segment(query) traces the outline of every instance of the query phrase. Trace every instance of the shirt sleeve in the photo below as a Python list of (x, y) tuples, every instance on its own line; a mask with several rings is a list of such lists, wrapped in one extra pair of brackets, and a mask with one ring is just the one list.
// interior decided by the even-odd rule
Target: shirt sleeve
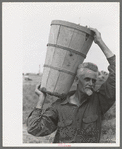
[(42, 109), (40, 109), (34, 108), (34, 109), (30, 114), (28, 117), (27, 122), (27, 129), (28, 133), (38, 137), (41, 136), (45, 136), (50, 134), (56, 130), (57, 128), (58, 116), (55, 106), (55, 102), (54, 104), (45, 110), (45, 112), (42, 112)]
[(100, 87), (99, 92), (99, 99), (101, 108), (102, 114), (105, 114), (114, 103), (115, 101), (116, 96), (115, 95), (116, 91), (115, 93), (115, 76), (116, 78), (115, 73), (115, 55), (113, 56), (109, 58), (108, 57), (108, 61), (110, 65), (108, 66), (109, 74), (108, 78), (104, 84)]

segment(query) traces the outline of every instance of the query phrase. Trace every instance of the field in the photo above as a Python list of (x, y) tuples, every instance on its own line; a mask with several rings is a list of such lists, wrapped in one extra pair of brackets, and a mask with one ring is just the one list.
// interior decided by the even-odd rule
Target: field
[[(26, 121), (28, 116), (32, 110), (36, 105), (38, 100), (38, 96), (36, 95), (34, 91), (35, 91), (35, 87), (40, 81), (41, 83), (41, 75), (31, 74), (29, 74), (29, 79), (27, 79), (25, 80), (23, 75), (23, 143), (49, 143), (53, 142), (54, 137), (55, 133), (55, 132), (52, 134), (48, 136), (44, 137), (35, 137), (27, 133)], [(103, 143), (115, 143), (116, 141), (116, 137), (115, 139), (116, 133), (116, 125), (115, 108), (115, 103), (104, 116), (103, 119), (102, 126), (102, 130), (100, 142)], [(52, 103), (49, 101), (54, 101), (55, 99), (54, 97), (54, 99), (50, 96), (49, 96), (44, 105), (44, 108), (46, 108)]]

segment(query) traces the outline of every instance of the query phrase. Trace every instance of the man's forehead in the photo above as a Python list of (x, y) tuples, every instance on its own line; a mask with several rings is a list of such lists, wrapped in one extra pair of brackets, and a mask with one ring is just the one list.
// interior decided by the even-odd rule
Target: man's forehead
[(98, 73), (86, 68), (82, 68), (84, 69), (79, 70), (77, 75), (80, 77), (84, 78), (88, 77), (89, 78), (97, 79), (97, 77)]
[(94, 73), (86, 73), (81, 77), (86, 78), (97, 79), (97, 74), (93, 72)]
[(97, 72), (98, 70), (97, 64), (96, 66), (95, 64), (88, 62), (87, 62), (80, 64), (78, 67), (78, 69), (82, 68), (86, 68), (93, 71)]

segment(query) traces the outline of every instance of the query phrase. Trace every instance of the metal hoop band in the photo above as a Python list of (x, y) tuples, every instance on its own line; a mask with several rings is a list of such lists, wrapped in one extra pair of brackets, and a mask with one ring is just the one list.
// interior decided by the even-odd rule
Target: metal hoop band
[(86, 58), (86, 55), (80, 52), (73, 49), (61, 46), (56, 44), (52, 44), (48, 43), (47, 46), (50, 46), (63, 49), (64, 50), (71, 51), (69, 52), (74, 53), (80, 55), (84, 58)]
[(72, 75), (73, 76), (77, 75), (74, 73), (69, 71), (56, 67), (49, 65), (44, 64), (44, 67), (53, 68), (51, 69), (57, 70), (61, 72), (62, 72)]

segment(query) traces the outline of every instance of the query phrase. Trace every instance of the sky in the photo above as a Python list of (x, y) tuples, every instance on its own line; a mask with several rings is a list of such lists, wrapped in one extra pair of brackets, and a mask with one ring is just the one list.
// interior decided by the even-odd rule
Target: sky
[[(50, 29), (50, 25), (52, 20), (62, 20), (67, 21), (85, 26), (96, 28), (101, 32), (103, 40), (110, 49), (116, 54), (119, 49), (119, 3), (117, 2), (77, 2), (72, 3), (66, 2), (62, 3), (58, 2), (49, 3), (49, 2), (43, 3), (45, 2), (26, 2), (22, 3), (16, 2), (11, 3), (3, 3), (3, 46), (5, 53), (8, 53), (8, 57), (12, 57), (12, 63), (9, 63), (9, 65), (13, 64), (18, 63), (18, 69), (22, 63), (22, 73), (39, 73), (39, 64), (40, 66), (40, 71), (43, 72), (43, 66), (45, 62), (46, 52), (48, 40)], [(99, 70), (103, 70), (107, 71), (108, 62), (98, 46), (94, 42), (89, 51), (85, 60), (94, 63), (99, 66)], [(19, 58), (19, 63), (18, 61)]]

